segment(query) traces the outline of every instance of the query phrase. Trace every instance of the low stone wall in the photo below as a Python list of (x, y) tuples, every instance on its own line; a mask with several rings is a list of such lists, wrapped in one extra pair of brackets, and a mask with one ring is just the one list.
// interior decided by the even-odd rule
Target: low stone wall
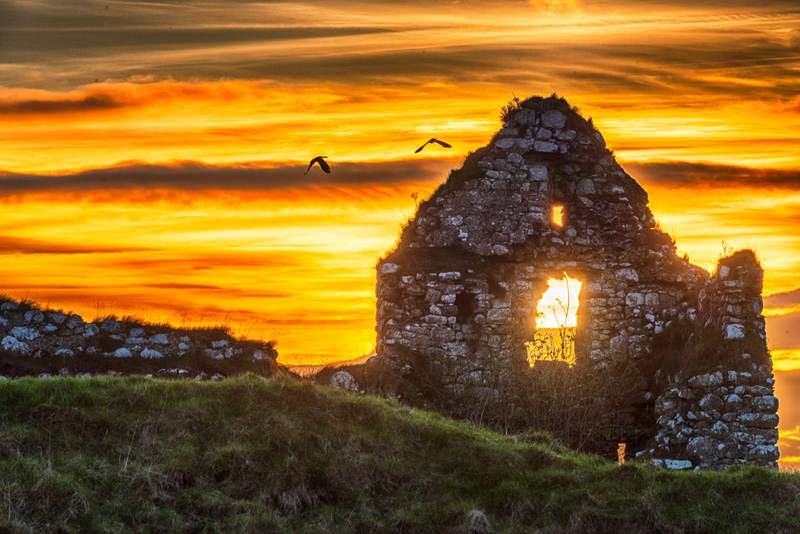
[(57, 310), (42, 309), (29, 302), (1, 299), (0, 304), (0, 377), (40, 376), (45, 377), (55, 375), (78, 376), (140, 374), (166, 378), (197, 379), (217, 378), (247, 372), (270, 374), (276, 367), (277, 353), (271, 343), (235, 339), (222, 328), (200, 329), (178, 329), (162, 325), (151, 325), (111, 318), (88, 323), (78, 315)]
[(653, 457), (656, 464), (674, 468), (701, 468), (722, 469), (737, 463), (746, 462), (776, 468), (779, 452), (776, 444), (778, 439), (778, 400), (774, 395), (772, 375), (759, 370), (751, 372), (721, 371), (699, 375), (666, 391), (656, 402), (655, 409), (659, 431), (655, 438), (656, 447), (641, 454)]

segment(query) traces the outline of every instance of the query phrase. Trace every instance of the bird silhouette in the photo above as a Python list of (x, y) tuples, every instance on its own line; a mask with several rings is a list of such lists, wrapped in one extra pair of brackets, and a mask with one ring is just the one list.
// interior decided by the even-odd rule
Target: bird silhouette
[(324, 156), (319, 156), (312, 159), (309, 164), (308, 168), (304, 174), (304, 175), (308, 173), (312, 166), (316, 163), (318, 163), (321, 169), (326, 173), (331, 173), (330, 167), (328, 163), (323, 160), (328, 157)]
[(421, 151), (424, 147), (431, 143), (436, 143), (446, 148), (451, 148), (451, 145), (445, 142), (439, 140), (435, 138), (432, 138), (424, 144), (415, 151), (415, 153), (417, 153)]

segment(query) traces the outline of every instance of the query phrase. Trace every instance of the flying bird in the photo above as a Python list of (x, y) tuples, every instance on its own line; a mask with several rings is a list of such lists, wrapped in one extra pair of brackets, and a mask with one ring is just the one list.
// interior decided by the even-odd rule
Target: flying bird
[(436, 143), (446, 148), (451, 148), (451, 145), (445, 142), (439, 140), (435, 138), (432, 138), (424, 144), (415, 151), (415, 154), (419, 152), (426, 146), (430, 143)]
[(304, 175), (308, 173), (312, 166), (316, 163), (318, 163), (321, 169), (326, 173), (331, 173), (330, 167), (328, 163), (323, 160), (328, 157), (324, 156), (319, 156), (312, 159), (309, 164), (308, 168)]

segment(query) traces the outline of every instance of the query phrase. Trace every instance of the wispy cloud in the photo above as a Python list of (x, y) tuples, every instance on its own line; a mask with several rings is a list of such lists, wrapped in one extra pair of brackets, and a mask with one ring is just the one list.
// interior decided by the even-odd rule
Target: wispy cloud
[(782, 308), (800, 305), (800, 287), (792, 290), (775, 292), (767, 295), (764, 298), (764, 306), (770, 308)]
[(316, 167), (306, 174), (307, 164), (289, 166), (285, 165), (272, 167), (249, 164), (238, 166), (217, 166), (194, 162), (185, 162), (169, 165), (133, 164), (63, 175), (0, 174), (0, 196), (31, 193), (62, 192), (74, 193), (98, 191), (162, 190), (185, 191), (272, 191), (281, 189), (324, 188), (406, 184), (438, 182), (453, 164), (448, 161), (426, 159), (417, 161), (398, 161), (378, 163), (358, 163), (329, 161), (334, 170), (328, 175)]
[(800, 190), (800, 169), (757, 168), (706, 163), (698, 163), (675, 161), (669, 162), (629, 162), (624, 165), (627, 171), (634, 176), (644, 184), (648, 183), (678, 187), (697, 186), (714, 186), (730, 187), (743, 186), (756, 189), (772, 188)]
[(0, 255), (17, 254), (106, 254), (149, 251), (154, 249), (136, 247), (102, 246), (60, 243), (58, 242), (50, 242), (42, 240), (21, 238), (12, 236), (0, 235)]
[(81, 113), (106, 110), (124, 107), (125, 103), (117, 100), (113, 94), (92, 94), (76, 98), (46, 99), (33, 99), (10, 101), (0, 100), (0, 115), (27, 115), (73, 113)]

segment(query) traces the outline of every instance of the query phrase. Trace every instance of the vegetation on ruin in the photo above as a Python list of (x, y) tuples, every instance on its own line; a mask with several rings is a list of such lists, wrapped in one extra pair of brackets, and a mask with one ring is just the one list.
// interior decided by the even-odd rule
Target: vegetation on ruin
[(595, 457), (569, 452), (545, 434), (528, 432), (509, 437), (374, 397), (355, 395), (282, 377), (265, 380), (253, 376), (215, 383), (171, 382), (131, 378), (16, 380), (0, 384), (0, 489), (3, 505), (0, 530), (11, 532), (580, 532), (784, 532), (800, 530), (799, 476), (756, 468), (736, 468), (724, 473), (705, 472), (677, 473), (629, 462), (621, 466)]
[(550, 109), (555, 109), (567, 116), (569, 128), (585, 134), (593, 134), (598, 132), (591, 118), (587, 119), (583, 119), (580, 115), (580, 111), (578, 107), (570, 105), (565, 98), (559, 96), (554, 92), (550, 96), (546, 97), (538, 95), (532, 96), (522, 100), (514, 95), (501, 109), (500, 119), (504, 122), (508, 122), (512, 120), (515, 114), (522, 109), (530, 109), (540, 113)]

